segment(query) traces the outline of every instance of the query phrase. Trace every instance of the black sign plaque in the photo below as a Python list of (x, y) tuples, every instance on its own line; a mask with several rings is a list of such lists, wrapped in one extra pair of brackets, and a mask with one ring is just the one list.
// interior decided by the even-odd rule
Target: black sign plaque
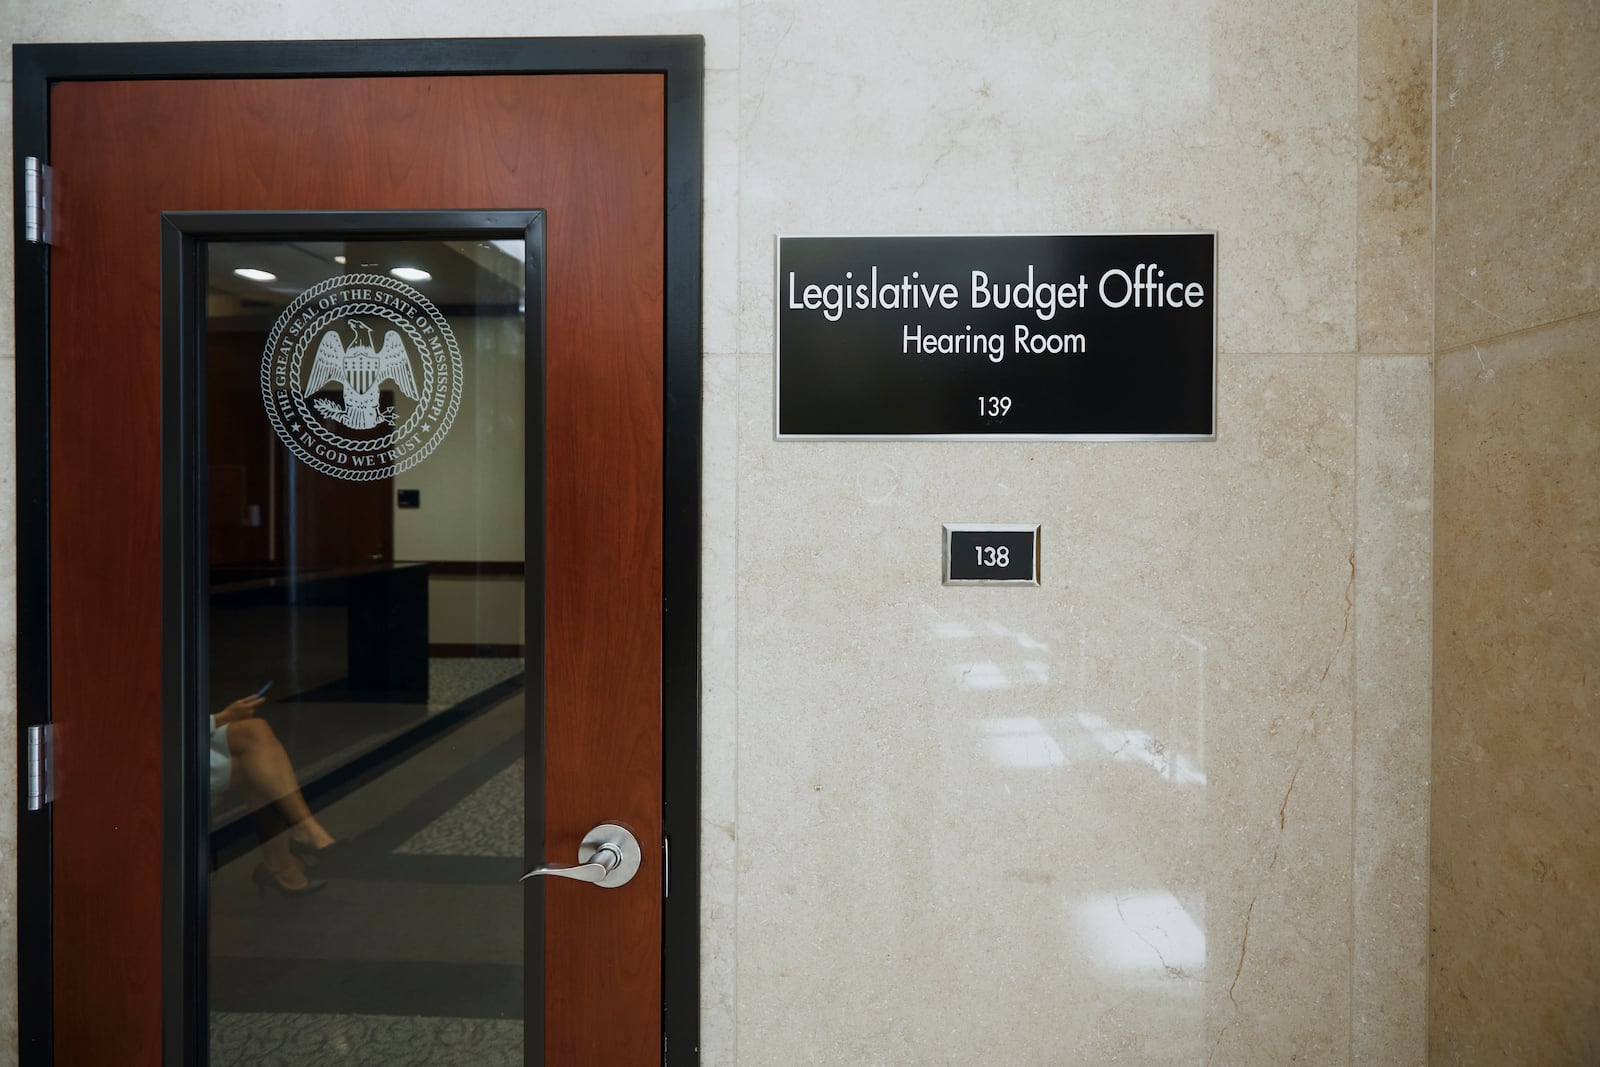
[(779, 237), (777, 252), (777, 437), (850, 439), (1203, 440), (1215, 437), (1215, 233), (1029, 236)]
[(1039, 554), (1040, 528), (1038, 524), (1011, 525), (1003, 524), (945, 524), (943, 528), (944, 585), (1039, 585)]

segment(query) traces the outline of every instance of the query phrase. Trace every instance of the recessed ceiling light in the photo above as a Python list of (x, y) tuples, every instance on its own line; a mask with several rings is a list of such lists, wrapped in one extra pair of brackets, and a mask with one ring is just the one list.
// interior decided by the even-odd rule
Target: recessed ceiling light
[(347, 261), (347, 257), (343, 255), (335, 255), (332, 260), (337, 264), (344, 265)]
[(233, 273), (239, 277), (258, 282), (269, 282), (277, 280), (277, 276), (267, 271), (254, 268), (243, 267), (235, 269)]
[(432, 276), (429, 272), (413, 267), (402, 266), (393, 268), (389, 271), (392, 275), (409, 282), (422, 282), (431, 280)]

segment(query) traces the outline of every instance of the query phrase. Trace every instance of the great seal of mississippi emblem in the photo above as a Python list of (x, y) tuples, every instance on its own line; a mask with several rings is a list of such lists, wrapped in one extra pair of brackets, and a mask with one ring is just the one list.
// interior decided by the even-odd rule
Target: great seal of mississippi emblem
[(272, 327), (261, 361), (261, 388), (268, 417), (276, 433), (300, 460), (326, 475), (353, 481), (377, 480), (405, 471), (426, 459), (444, 438), (458, 413), (462, 388), (462, 362), (458, 344), (446, 320), (422, 293), (393, 277), (359, 273), (333, 277), (301, 293), (285, 308)]

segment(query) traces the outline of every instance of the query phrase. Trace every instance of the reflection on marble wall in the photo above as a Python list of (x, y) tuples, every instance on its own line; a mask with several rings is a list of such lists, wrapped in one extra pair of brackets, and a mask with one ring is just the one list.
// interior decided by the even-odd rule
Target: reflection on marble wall
[(1438, 371), (1438, 499), (1434, 756), (1432, 1048), (1438, 1063), (1593, 1063), (1600, 1059), (1600, 912), (1595, 907), (1600, 829), (1600, 735), (1594, 727), (1600, 704), (1600, 643), (1596, 634), (1600, 582), (1600, 313), (1444, 354)]
[[(899, 45), (889, 15), (844, 5), (747, 4), (743, 55), (740, 388), (738, 1041), (732, 1062), (973, 1062), (1420, 1064), (1424, 1059), (1430, 467), (1430, 328), (1429, 125), (1430, 8), (1397, 1), (1264, 11), (1251, 4), (1060, 8), (1007, 19), (998, 9), (925, 21)], [(772, 234), (1217, 227), (1221, 261), (1222, 435), (1211, 445), (778, 444), (771, 441)], [(1035, 591), (947, 590), (935, 582), (940, 522), (1042, 521), (1045, 586)], [(971, 51), (977, 34), (997, 41), (994, 62)]]
[[(1348, 1059), (1352, 668), (1349, 626), (1355, 510), (1355, 357), (1240, 356), (1222, 360), (1220, 441), (1201, 445), (817, 445), (799, 449), (770, 441), (771, 379), (765, 360), (741, 368), (741, 471), (741, 528), (739, 1022), (739, 1063), (978, 1062), (995, 1054), (1017, 1063), (1284, 1063), (1297, 1054), (1339, 1063)], [(940, 519), (982, 516), (1044, 523), (1045, 586), (1034, 591), (941, 588), (935, 572)], [(812, 518), (805, 540), (772, 534), (796, 512)]]
[[(1340, 1061), (1349, 1050), (1349, 965), (1337, 946), (1349, 932), (1350, 648), (1346, 619), (1354, 538), (1355, 357), (1227, 357), (1222, 364), (1222, 439), (1209, 445), (780, 445), (771, 441), (771, 375), (765, 360), (741, 367), (741, 472), (741, 536), (739, 794), (739, 1062), (977, 1062), (1000, 1053), (1010, 1062), (1285, 1062), (1296, 1050)], [(939, 517), (1042, 521), (1046, 580), (1038, 590), (949, 589), (937, 583)], [(793, 514), (809, 515), (805, 540), (770, 534)], [(893, 592), (862, 596), (861, 573)]]

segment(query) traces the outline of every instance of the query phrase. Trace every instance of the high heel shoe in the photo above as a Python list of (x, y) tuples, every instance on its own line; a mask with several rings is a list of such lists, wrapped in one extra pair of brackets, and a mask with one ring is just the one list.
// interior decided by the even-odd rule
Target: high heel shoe
[(297, 897), (317, 892), (326, 887), (326, 880), (308, 878), (306, 884), (300, 887), (291, 887), (286, 885), (264, 864), (258, 864), (253, 870), (252, 879), (258, 889), (258, 896), (264, 896), (269, 888), (286, 897)]
[(291, 835), (289, 842), (290, 851), (307, 867), (316, 866), (323, 861), (336, 861), (344, 852), (338, 841), (320, 848), (310, 843), (296, 839)]

